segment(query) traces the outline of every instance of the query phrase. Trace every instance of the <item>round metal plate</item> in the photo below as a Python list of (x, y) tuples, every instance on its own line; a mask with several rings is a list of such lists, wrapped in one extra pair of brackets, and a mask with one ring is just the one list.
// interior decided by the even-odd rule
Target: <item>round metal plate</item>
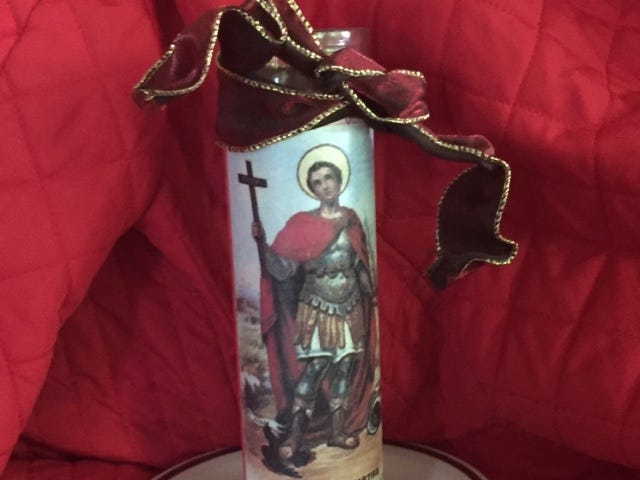
[[(421, 445), (404, 445), (384, 444), (384, 480), (487, 480), (487, 478), (470, 465), (463, 461), (442, 451)], [(242, 455), (240, 450), (227, 450), (207, 453), (193, 458), (170, 469), (157, 476), (152, 480), (243, 480)]]

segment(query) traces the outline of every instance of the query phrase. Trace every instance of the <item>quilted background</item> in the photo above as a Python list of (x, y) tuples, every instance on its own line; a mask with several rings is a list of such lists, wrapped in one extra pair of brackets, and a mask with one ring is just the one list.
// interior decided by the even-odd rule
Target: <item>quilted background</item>
[[(520, 243), (520, 254), (512, 266), (481, 268), (443, 292), (435, 292), (421, 274), (434, 256), (434, 213), (440, 193), (461, 167), (424, 156), (401, 139), (378, 134), (376, 146), (385, 436), (392, 439), (430, 443), (467, 459), (492, 479), (640, 479), (640, 319), (636, 294), (640, 286), (640, 51), (640, 3), (634, 0), (414, 0), (299, 1), (315, 28), (365, 25), (373, 31), (374, 58), (387, 68), (411, 68), (425, 72), (434, 131), (485, 134), (514, 169), (511, 194), (502, 232)], [(2, 479), (143, 479), (191, 455), (239, 443), (226, 203), (221, 151), (214, 145), (215, 77), (194, 95), (174, 101), (164, 112), (139, 110), (130, 99), (131, 88), (177, 32), (206, 9), (224, 5), (218, 0), (0, 0), (0, 470)]]

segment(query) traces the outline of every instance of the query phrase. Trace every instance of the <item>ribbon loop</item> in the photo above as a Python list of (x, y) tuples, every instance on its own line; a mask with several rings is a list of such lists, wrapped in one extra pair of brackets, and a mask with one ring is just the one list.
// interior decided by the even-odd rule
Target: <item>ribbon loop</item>
[(344, 79), (342, 83), (343, 90), (367, 116), (374, 120), (382, 122), (405, 123), (418, 123), (426, 120), (429, 115), (427, 104), (424, 100), (426, 82), (421, 73), (404, 70), (397, 70), (388, 72), (379, 64), (355, 49), (349, 48), (343, 48), (323, 60), (315, 71), (315, 76), (320, 76), (329, 72), (336, 72), (342, 74)]

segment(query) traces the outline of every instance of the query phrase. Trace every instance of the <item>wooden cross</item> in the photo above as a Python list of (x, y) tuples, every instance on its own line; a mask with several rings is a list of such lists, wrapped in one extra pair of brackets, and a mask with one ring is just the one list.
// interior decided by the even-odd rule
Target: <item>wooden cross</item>
[[(253, 223), (261, 223), (260, 219), (256, 193), (256, 187), (267, 188), (267, 183), (266, 179), (255, 177), (253, 174), (252, 165), (251, 161), (246, 160), (246, 164), (247, 174), (238, 173), (238, 182), (247, 185), (249, 188), (253, 219)], [(266, 272), (264, 258), (264, 242), (256, 238), (261, 269), (263, 276)]]

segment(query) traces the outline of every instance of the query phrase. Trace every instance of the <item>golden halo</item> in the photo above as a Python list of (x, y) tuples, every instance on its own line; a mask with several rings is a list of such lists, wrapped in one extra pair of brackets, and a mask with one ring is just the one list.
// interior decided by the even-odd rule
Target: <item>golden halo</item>
[(314, 164), (321, 161), (330, 163), (339, 168), (342, 174), (342, 179), (340, 193), (341, 195), (347, 187), (350, 176), (350, 166), (349, 161), (346, 155), (341, 149), (334, 145), (327, 144), (323, 144), (314, 147), (307, 151), (302, 157), (299, 162), (297, 175), (299, 184), (302, 190), (312, 198), (317, 199), (317, 197), (308, 187), (307, 182), (308, 170)]

